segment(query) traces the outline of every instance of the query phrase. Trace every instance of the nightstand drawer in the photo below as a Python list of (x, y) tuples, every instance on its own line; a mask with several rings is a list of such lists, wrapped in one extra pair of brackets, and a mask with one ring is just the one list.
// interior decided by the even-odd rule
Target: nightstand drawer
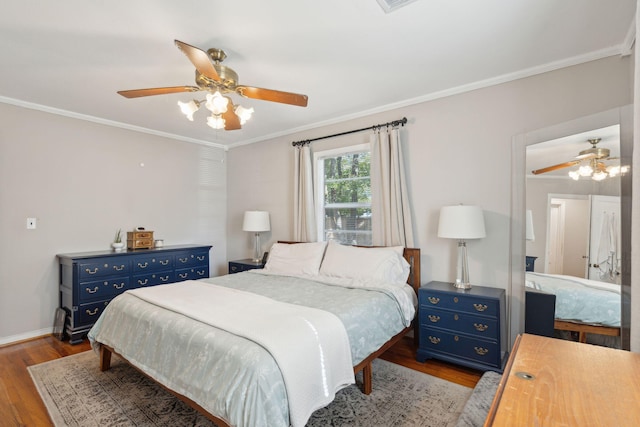
[(79, 274), (79, 280), (90, 279), (97, 277), (101, 277), (109, 275), (127, 275), (129, 272), (129, 260), (121, 260), (110, 258), (101, 258), (78, 264)]
[(264, 264), (261, 262), (255, 262), (251, 259), (242, 259), (244, 260), (229, 261), (228, 266), (228, 270), (229, 274), (237, 273), (255, 269), (260, 269), (264, 268)]
[(421, 326), (453, 331), (458, 333), (478, 336), (487, 339), (497, 340), (499, 337), (498, 322), (496, 318), (491, 318), (460, 313), (449, 311), (421, 307), (419, 314), (420, 324)]
[(440, 353), (452, 356), (452, 357), (465, 359), (499, 368), (501, 368), (501, 352), (498, 343), (494, 341), (489, 341), (428, 328), (420, 329), (420, 348), (428, 352)]
[(494, 317), (498, 316), (498, 300), (483, 298), (477, 296), (467, 295), (461, 293), (455, 294), (445, 293), (421, 288), (419, 292), (423, 293), (421, 301), (421, 308), (432, 308), (434, 307), (451, 310), (458, 312), (463, 312), (480, 315)]

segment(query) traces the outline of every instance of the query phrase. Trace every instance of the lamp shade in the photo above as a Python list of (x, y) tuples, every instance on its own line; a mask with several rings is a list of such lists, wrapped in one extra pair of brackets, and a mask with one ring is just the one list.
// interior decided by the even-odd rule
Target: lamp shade
[(244, 215), (243, 227), (243, 231), (256, 232), (262, 232), (270, 230), (270, 225), (269, 212), (265, 211), (246, 211)]
[(526, 210), (526, 216), (525, 229), (526, 227), (525, 236), (526, 240), (531, 241), (535, 241), (535, 237), (533, 224), (532, 211), (530, 210)]
[(451, 206), (441, 207), (438, 231), (438, 237), (444, 238), (465, 239), (471, 239), (484, 238), (486, 234), (483, 213), (482, 209), (476, 206), (457, 205)]

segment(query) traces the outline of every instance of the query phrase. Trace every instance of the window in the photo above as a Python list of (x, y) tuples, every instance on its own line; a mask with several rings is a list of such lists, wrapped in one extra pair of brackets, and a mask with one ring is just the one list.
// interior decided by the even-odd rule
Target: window
[(335, 150), (325, 151), (316, 153), (314, 157), (317, 173), (316, 186), (318, 229), (318, 241), (324, 241), (333, 240), (345, 244), (372, 245), (371, 210), (371, 192), (370, 173), (371, 153), (368, 143)]

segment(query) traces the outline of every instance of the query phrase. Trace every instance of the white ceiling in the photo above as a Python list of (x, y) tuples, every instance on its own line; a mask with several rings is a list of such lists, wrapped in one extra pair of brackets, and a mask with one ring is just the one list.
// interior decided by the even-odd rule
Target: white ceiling
[[(387, 14), (375, 0), (239, 0), (235, 1), (195, 0), (112, 0), (107, 2), (30, 0), (4, 2), (0, 14), (0, 49), (4, 55), (0, 72), (0, 101), (146, 131), (189, 141), (202, 141), (226, 146), (249, 143), (387, 110), (612, 55), (629, 54), (634, 40), (635, 0), (418, 0)], [(174, 38), (203, 49), (219, 47), (229, 55), (224, 64), (236, 70), (241, 84), (307, 94), (310, 100), (307, 108), (234, 97), (234, 102), (255, 109), (254, 117), (239, 131), (215, 131), (206, 125), (205, 111), (198, 112), (191, 123), (178, 111), (176, 101), (194, 99), (193, 94), (175, 94), (126, 100), (115, 92), (119, 90), (194, 84), (194, 67), (174, 45)]]

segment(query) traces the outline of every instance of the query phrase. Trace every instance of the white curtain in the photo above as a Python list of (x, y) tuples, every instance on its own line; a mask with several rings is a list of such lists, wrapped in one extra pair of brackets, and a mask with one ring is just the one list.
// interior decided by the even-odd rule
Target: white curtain
[(294, 150), (295, 154), (294, 181), (294, 240), (301, 242), (312, 242), (317, 240), (314, 199), (312, 163), (310, 149), (308, 145), (303, 145)]
[(406, 187), (405, 171), (399, 129), (380, 129), (370, 136), (371, 150), (371, 166), (372, 218), (373, 246), (397, 246), (414, 247), (413, 232), (408, 193)]

